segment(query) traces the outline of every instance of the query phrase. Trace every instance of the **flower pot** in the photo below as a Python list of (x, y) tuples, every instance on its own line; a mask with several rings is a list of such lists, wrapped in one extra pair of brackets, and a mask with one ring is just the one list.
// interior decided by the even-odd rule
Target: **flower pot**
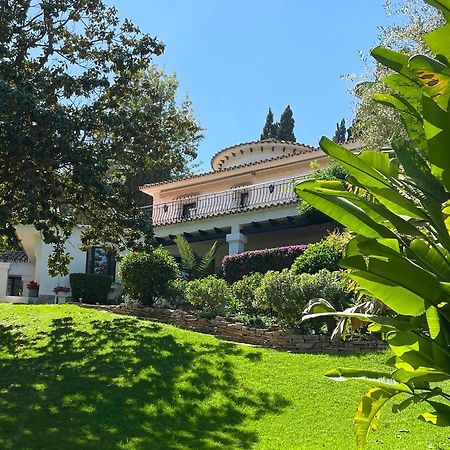
[(31, 297), (38, 297), (38, 294), (39, 290), (37, 289), (28, 289), (28, 296)]
[(56, 295), (56, 303), (58, 304), (62, 304), (66, 303), (67, 299), (70, 297), (70, 293), (62, 292), (58, 292)]

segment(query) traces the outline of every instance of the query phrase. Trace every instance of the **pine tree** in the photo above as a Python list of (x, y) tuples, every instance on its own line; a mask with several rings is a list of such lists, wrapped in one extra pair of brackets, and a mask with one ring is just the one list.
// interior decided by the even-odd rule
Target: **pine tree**
[(340, 123), (336, 123), (336, 129), (335, 134), (332, 140), (338, 143), (345, 143), (347, 131), (345, 123), (345, 119), (343, 118)]
[(296, 140), (294, 132), (295, 121), (293, 117), (293, 113), (289, 105), (288, 105), (283, 112), (280, 119), (277, 136), (278, 139), (286, 141), (295, 142)]
[(262, 133), (260, 137), (260, 140), (264, 140), (268, 139), (277, 138), (278, 124), (273, 122), (274, 117), (271, 108), (269, 108), (264, 127), (263, 128)]

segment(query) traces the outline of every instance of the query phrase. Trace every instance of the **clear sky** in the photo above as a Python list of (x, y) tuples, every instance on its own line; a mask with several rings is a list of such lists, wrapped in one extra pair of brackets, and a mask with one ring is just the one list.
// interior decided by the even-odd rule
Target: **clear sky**
[(176, 73), (180, 86), (179, 91), (180, 97), (188, 94), (192, 101), (195, 114), (205, 129), (203, 141), (200, 145), (199, 158), (202, 170), (208, 170), (210, 157), (223, 147), (258, 139), (269, 107), (273, 110), (276, 121), (286, 105), (290, 103), (296, 121), (295, 134), (298, 142), (316, 145), (321, 135), (333, 135), (337, 121), (343, 117), (351, 121), (354, 99), (347, 91), (349, 84), (339, 78), (343, 74), (363, 72), (359, 51), (367, 53), (376, 43), (378, 26), (389, 21), (383, 9), (384, 0), (307, 1), (302, 0), (108, 0), (117, 7), (121, 18), (129, 18), (144, 31), (156, 36), (167, 45), (165, 54), (154, 59), (156, 63), (170, 73)]

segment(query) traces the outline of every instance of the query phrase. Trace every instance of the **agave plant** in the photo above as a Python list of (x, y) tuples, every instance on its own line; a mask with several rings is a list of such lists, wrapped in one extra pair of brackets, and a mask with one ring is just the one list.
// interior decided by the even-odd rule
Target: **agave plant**
[[(332, 314), (357, 319), (369, 323), (369, 330), (383, 335), (394, 354), (388, 361), (391, 370), (379, 371), (339, 368), (326, 374), (329, 378), (341, 381), (349, 379), (365, 380), (372, 386), (360, 403), (354, 418), (357, 449), (364, 449), (370, 429), (375, 426), (383, 406), (389, 401), (394, 401), (393, 412), (401, 411), (413, 403), (422, 403), (429, 407), (419, 416), (422, 420), (437, 426), (450, 426), (450, 395), (440, 383), (450, 379), (450, 104), (450, 23), (423, 37), (435, 55), (435, 59), (422, 55), (409, 56), (384, 48), (376, 48), (371, 52), (375, 59), (393, 71), (383, 80), (392, 90), (392, 94), (375, 95), (375, 99), (400, 111), (410, 138), (408, 142), (393, 142), (391, 152), (364, 151), (356, 155), (325, 137), (320, 140), (322, 150), (349, 172), (346, 182), (309, 180), (297, 184), (296, 191), (299, 197), (350, 229), (355, 235), (346, 248), (340, 265), (348, 270), (348, 276), (370, 295), (384, 303), (391, 311), (389, 316), (351, 311), (337, 313), (332, 311), (310, 314), (307, 318)], [(441, 10), (448, 22), (450, 18), (450, 0), (426, 0), (432, 5)]]
[(215, 256), (218, 246), (216, 240), (212, 245), (202, 256), (197, 255), (193, 250), (190, 244), (183, 235), (178, 235), (175, 240), (176, 245), (181, 259), (181, 269), (187, 273), (191, 279), (201, 278), (207, 275), (207, 272)]

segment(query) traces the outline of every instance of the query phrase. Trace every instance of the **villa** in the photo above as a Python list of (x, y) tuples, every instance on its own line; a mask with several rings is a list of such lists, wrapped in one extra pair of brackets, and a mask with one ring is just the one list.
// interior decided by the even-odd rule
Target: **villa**
[[(214, 264), (216, 270), (225, 255), (239, 253), (244, 251), (318, 241), (332, 227), (329, 223), (313, 224), (298, 215), (298, 199), (294, 191), (294, 181), (309, 176), (313, 160), (319, 167), (326, 167), (330, 160), (320, 149), (295, 142), (266, 140), (243, 143), (225, 148), (214, 155), (211, 161), (212, 171), (180, 179), (141, 186), (141, 191), (152, 197), (152, 206), (148, 207), (149, 217), (153, 224), (156, 244), (165, 246), (177, 257), (177, 249), (173, 242), (176, 236), (182, 234), (192, 243), (194, 250), (200, 254), (211, 246), (215, 240), (219, 245)], [(0, 301), (26, 302), (30, 301), (26, 284), (33, 279), (40, 284), (39, 297), (52, 300), (54, 286), (70, 286), (68, 277), (50, 277), (47, 267), (47, 259), (53, 247), (43, 242), (40, 232), (30, 225), (19, 225), (15, 229), (22, 242), (23, 252), (7, 252), (0, 256)], [(117, 268), (113, 258), (101, 248), (95, 247), (87, 252), (80, 250), (82, 225), (74, 230), (65, 247), (71, 256), (70, 272), (97, 273), (109, 274), (113, 277), (115, 290), (120, 289), (116, 275)], [(347, 148), (356, 149), (356, 144), (348, 144)]]

